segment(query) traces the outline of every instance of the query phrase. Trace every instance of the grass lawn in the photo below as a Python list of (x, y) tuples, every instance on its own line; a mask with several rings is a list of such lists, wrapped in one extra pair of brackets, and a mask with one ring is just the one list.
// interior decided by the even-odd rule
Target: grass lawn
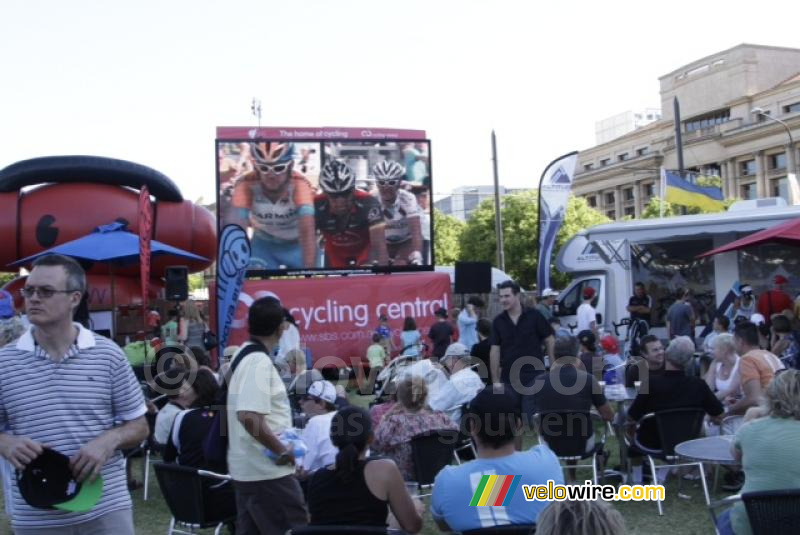
[[(677, 477), (671, 476), (666, 487), (666, 499), (664, 503), (664, 516), (659, 517), (656, 504), (652, 502), (618, 502), (614, 504), (622, 513), (625, 519), (628, 533), (634, 534), (663, 535), (705, 534), (715, 533), (704, 501), (702, 489), (699, 482), (684, 481), (681, 493), (691, 496), (691, 500), (677, 496)], [(142, 499), (142, 490), (132, 492), (136, 533), (143, 535), (162, 535), (166, 533), (169, 524), (170, 514), (161, 496), (155, 476), (151, 468), (150, 491), (147, 502)], [(618, 463), (617, 443), (610, 435), (608, 448), (613, 454), (608, 465), (613, 466)], [(431, 534), (440, 533), (431, 519), (429, 513), (426, 513), (423, 534)], [(3, 511), (0, 523), (0, 534), (11, 533)], [(578, 481), (591, 478), (591, 469), (578, 469)], [(357, 404), (366, 406), (370, 398), (353, 395), (351, 401)], [(536, 438), (528, 435), (525, 440), (526, 448), (534, 444)], [(723, 491), (711, 496), (712, 500), (721, 498), (729, 494)], [(141, 475), (141, 465), (135, 465), (133, 473)], [(203, 530), (198, 533), (213, 533), (213, 530)]]

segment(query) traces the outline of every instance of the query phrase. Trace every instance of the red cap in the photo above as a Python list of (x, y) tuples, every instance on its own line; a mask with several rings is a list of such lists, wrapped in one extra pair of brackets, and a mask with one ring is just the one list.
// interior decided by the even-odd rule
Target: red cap
[(600, 343), (605, 352), (615, 354), (619, 352), (619, 342), (613, 335), (607, 335), (601, 338)]
[(586, 286), (583, 290), (583, 298), (586, 299), (591, 299), (595, 296), (596, 292), (594, 288)]
[(774, 277), (774, 283), (777, 284), (787, 284), (789, 281), (783, 276), (779, 274)]

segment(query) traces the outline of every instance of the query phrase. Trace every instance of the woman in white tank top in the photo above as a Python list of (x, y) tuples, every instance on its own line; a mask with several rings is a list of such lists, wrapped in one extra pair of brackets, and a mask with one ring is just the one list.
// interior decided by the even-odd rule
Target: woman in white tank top
[(730, 397), (738, 397), (741, 395), (740, 388), (741, 388), (738, 369), (739, 367), (739, 357), (736, 355), (732, 335), (727, 333), (722, 333), (715, 338), (713, 345), (714, 360), (705, 378), (706, 382), (721, 402)]

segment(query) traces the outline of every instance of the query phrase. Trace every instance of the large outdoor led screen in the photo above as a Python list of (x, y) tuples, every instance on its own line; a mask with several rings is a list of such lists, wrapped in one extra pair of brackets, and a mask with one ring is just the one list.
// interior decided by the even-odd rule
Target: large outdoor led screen
[(353, 141), (310, 141), (256, 138), (217, 141), (218, 212), (220, 228), (236, 223), (246, 230), (251, 242), (251, 258), (247, 276), (287, 275), (327, 271), (415, 271), (432, 269), (431, 172), (431, 146), (429, 140)]

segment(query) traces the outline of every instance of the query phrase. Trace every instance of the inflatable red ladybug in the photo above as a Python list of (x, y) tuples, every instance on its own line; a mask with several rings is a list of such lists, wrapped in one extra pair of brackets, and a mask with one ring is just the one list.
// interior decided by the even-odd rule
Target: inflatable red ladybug
[[(96, 227), (115, 221), (125, 222), (130, 232), (139, 233), (139, 189), (145, 184), (154, 200), (151, 238), (210, 259), (206, 261), (177, 260), (155, 256), (151, 259), (151, 275), (155, 280), (163, 277), (166, 266), (176, 264), (187, 265), (190, 272), (203, 270), (212, 263), (216, 253), (216, 223), (214, 215), (205, 208), (184, 199), (174, 182), (158, 171), (133, 162), (94, 156), (50, 156), (21, 161), (0, 170), (0, 236), (5, 237), (0, 244), (0, 271), (17, 271), (10, 263), (91, 233)], [(138, 279), (139, 265), (114, 270), (119, 284), (126, 277)], [(88, 269), (88, 275), (108, 276), (108, 265), (98, 263)]]

